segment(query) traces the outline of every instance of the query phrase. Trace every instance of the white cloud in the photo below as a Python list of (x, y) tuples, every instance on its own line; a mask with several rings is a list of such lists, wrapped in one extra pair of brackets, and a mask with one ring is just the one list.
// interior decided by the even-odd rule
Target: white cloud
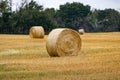
[(114, 8), (115, 9), (120, 8), (120, 0), (80, 0), (79, 2), (86, 4), (88, 4), (93, 8), (101, 9), (110, 8)]
[[(59, 9), (59, 6), (66, 3), (67, 2), (74, 2), (72, 1), (76, 2), (79, 2), (85, 4), (83, 5), (87, 5), (87, 4), (91, 6), (92, 8), (101, 9), (109, 8), (120, 9), (120, 0), (35, 0), (38, 4), (43, 5), (44, 8), (52, 8)], [(20, 0), (13, 0), (14, 4), (15, 3), (13, 8), (15, 11), (15, 7), (19, 5), (20, 4)]]
[(65, 4), (67, 2), (72, 2), (76, 0), (34, 0), (36, 1), (40, 4), (41, 4), (46, 8), (53, 8), (58, 9), (60, 5)]

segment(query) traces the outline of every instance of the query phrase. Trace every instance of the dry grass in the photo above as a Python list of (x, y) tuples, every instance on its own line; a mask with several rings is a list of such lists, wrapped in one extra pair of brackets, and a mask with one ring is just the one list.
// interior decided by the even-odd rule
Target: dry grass
[(119, 80), (120, 78), (120, 33), (115, 32), (113, 33), (85, 33), (87, 34), (81, 36), (82, 40), (82, 47), (81, 51), (77, 57), (58, 57), (50, 58), (46, 50), (46, 45), (45, 41), (47, 36), (43, 39), (32, 39), (27, 35), (0, 35), (0, 80)]

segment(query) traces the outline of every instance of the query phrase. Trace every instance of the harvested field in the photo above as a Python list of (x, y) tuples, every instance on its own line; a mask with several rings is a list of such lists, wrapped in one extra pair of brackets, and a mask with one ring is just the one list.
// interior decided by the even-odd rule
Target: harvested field
[(35, 38), (30, 38), (29, 35), (12, 35), (0, 34), (0, 80), (119, 80), (120, 78), (120, 33), (118, 32), (112, 32), (110, 33), (86, 33), (85, 35), (81, 35), (82, 43), (82, 47), (80, 52), (78, 56), (64, 57), (50, 57), (46, 49), (46, 40), (47, 36), (44, 37), (44, 39)]

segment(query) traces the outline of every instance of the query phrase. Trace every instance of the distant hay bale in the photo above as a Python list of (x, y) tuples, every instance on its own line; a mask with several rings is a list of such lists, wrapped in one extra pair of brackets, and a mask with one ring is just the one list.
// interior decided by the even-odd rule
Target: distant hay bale
[(85, 33), (84, 29), (79, 29), (78, 32), (82, 35)]
[(60, 56), (58, 57), (63, 56), (73, 56), (78, 55), (79, 52), (81, 48), (81, 39), (79, 33), (73, 30), (65, 28), (57, 28), (59, 29), (55, 29), (50, 32), (47, 39), (46, 43), (46, 47), (49, 55), (54, 57), (55, 56)]
[(34, 26), (30, 28), (29, 33), (30, 37), (35, 38), (44, 38), (44, 30), (42, 26)]

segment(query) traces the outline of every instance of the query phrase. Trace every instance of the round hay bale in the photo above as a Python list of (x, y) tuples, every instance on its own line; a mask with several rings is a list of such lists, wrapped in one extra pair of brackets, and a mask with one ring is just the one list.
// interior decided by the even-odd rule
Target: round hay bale
[(85, 33), (84, 29), (79, 29), (78, 32), (82, 35)]
[(35, 38), (44, 38), (44, 32), (45, 34), (43, 27), (41, 26), (34, 26), (30, 28), (29, 33), (30, 37)]
[(57, 57), (64, 56), (73, 56), (78, 55), (79, 52), (81, 48), (81, 39), (79, 33), (71, 29), (63, 28), (57, 28), (59, 29), (55, 29), (50, 32), (47, 39), (46, 43), (46, 47), (49, 55), (54, 57), (55, 56), (59, 56)]

